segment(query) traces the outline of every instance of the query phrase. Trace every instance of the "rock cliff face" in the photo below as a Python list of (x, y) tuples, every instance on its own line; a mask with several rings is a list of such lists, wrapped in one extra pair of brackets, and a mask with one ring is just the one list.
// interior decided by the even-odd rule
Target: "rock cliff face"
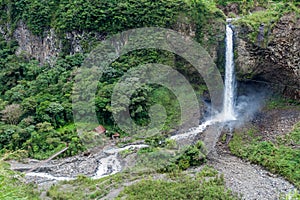
[(44, 33), (44, 37), (33, 35), (31, 32), (23, 22), (20, 22), (17, 27), (13, 34), (13, 38), (18, 42), (19, 46), (17, 50), (16, 54), (25, 54), (25, 56), (29, 57), (33, 57), (37, 59), (40, 63), (49, 62), (47, 63), (53, 64), (55, 61), (55, 59), (59, 54), (62, 47), (61, 41), (58, 38), (53, 29), (51, 29), (48, 31)]
[(277, 90), (286, 96), (298, 100), (300, 99), (300, 20), (294, 13), (283, 15), (269, 32), (267, 37), (262, 38), (265, 45), (255, 44), (249, 40), (247, 36), (252, 30), (246, 27), (240, 26), (235, 26), (236, 39), (235, 46), (237, 73), (240, 80), (250, 79), (258, 81), (263, 81), (271, 83), (274, 87)]
[(53, 28), (44, 32), (42, 36), (38, 36), (33, 34), (27, 26), (26, 24), (20, 21), (15, 29), (12, 34), (9, 34), (11, 31), (9, 26), (0, 26), (0, 34), (2, 34), (7, 41), (13, 39), (17, 41), (19, 46), (16, 52), (17, 56), (21, 54), (28, 58), (34, 58), (38, 60), (41, 64), (47, 63), (53, 66), (57, 58), (61, 52), (67, 52), (68, 54), (81, 53), (79, 52), (89, 51), (93, 45), (94, 42), (103, 40), (104, 36), (98, 33), (93, 33), (74, 31), (59, 35), (55, 31)]
[[(72, 54), (77, 53), (87, 52), (91, 51), (98, 42), (105, 39), (106, 35), (101, 33), (81, 31), (73, 31), (58, 35), (53, 28), (44, 32), (42, 36), (34, 35), (27, 26), (26, 24), (20, 21), (12, 34), (8, 32), (12, 32), (8, 26), (0, 26), (0, 34), (2, 34), (6, 40), (15, 39), (18, 43), (19, 47), (16, 53), (18, 55), (22, 54), (28, 58), (36, 58), (41, 64), (48, 63), (54, 66), (56, 59), (61, 52), (72, 55)], [(204, 28), (203, 41), (202, 45), (208, 52), (216, 63), (222, 62), (219, 57), (222, 57), (223, 51), (224, 50), (219, 47), (222, 46), (225, 35), (225, 29), (224, 22), (220, 19), (216, 20), (210, 20), (210, 23)], [(196, 38), (196, 25), (187, 17), (179, 18), (177, 22), (173, 25), (172, 29), (179, 32), (179, 33), (192, 38)], [(209, 31), (211, 29), (216, 31)]]
[[(248, 39), (247, 35), (253, 31), (251, 28), (243, 26), (235, 26), (235, 32), (236, 38), (235, 45), (237, 76), (239, 80), (244, 80), (249, 79), (259, 81), (263, 81), (271, 83), (277, 90), (285, 95), (294, 99), (300, 99), (300, 20), (295, 14), (291, 13), (285, 15), (275, 24), (266, 37), (260, 39), (264, 40), (255, 44)], [(43, 33), (43, 36), (37, 36), (31, 33), (24, 22), (20, 22), (11, 36), (18, 42), (19, 47), (16, 53), (25, 55), (30, 58), (35, 58), (41, 63), (48, 63), (53, 66), (56, 59), (62, 51), (66, 51), (71, 54), (87, 51), (91, 48), (93, 42), (102, 40), (106, 37), (100, 34), (73, 31), (58, 37), (53, 28)], [(224, 50), (222, 47), (224, 36), (224, 26), (220, 23), (211, 23), (211, 26), (219, 27), (213, 36), (215, 39), (214, 44), (209, 45), (208, 36), (203, 38), (207, 40), (203, 44), (217, 64), (221, 64)], [(179, 21), (175, 26), (175, 30), (192, 37), (195, 37), (195, 25), (183, 23)], [(0, 31), (7, 40), (6, 28), (1, 27)]]

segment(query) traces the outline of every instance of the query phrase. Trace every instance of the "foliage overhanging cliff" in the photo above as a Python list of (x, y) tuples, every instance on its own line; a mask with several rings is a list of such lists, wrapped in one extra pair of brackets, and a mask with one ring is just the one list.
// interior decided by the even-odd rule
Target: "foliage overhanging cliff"
[[(73, 80), (76, 71), (88, 53), (101, 41), (115, 33), (134, 28), (153, 26), (169, 28), (196, 39), (209, 53), (219, 68), (223, 69), (224, 55), (225, 14), (234, 17), (238, 15), (244, 17), (236, 23), (237, 40), (236, 45), (237, 66), (240, 80), (247, 78), (292, 86), (281, 92), (293, 98), (299, 99), (299, 10), (296, 3), (292, 3), (260, 1), (242, 1), (168, 0), (156, 1), (144, 0), (140, 1), (126, 0), (85, 1), (49, 0), (0, 0), (1, 11), (0, 16), (0, 80), (1, 84), (0, 103), (1, 116), (2, 120), (0, 127), (1, 138), (0, 148), (12, 150), (26, 149), (31, 157), (44, 158), (69, 143), (71, 148), (64, 155), (73, 155), (84, 148), (80, 143), (72, 122), (72, 102), (71, 97)], [(205, 84), (191, 65), (178, 56), (169, 52), (154, 50), (138, 50), (130, 53), (120, 58), (112, 64), (107, 73), (102, 77), (95, 101), (98, 114), (98, 121), (107, 126), (111, 132), (120, 131), (115, 125), (112, 115), (110, 101), (112, 89), (119, 79), (131, 68), (141, 64), (150, 63), (159, 63), (172, 65), (187, 78), (199, 95), (205, 94)], [(180, 109), (175, 96), (169, 91), (157, 85), (149, 85), (141, 88), (135, 93), (131, 101), (131, 115), (138, 124), (145, 125), (149, 123), (148, 108), (155, 103), (166, 105), (168, 117), (163, 131), (167, 131), (179, 125)], [(259, 34), (260, 23), (266, 23), (268, 28), (264, 28), (262, 44), (257, 44), (256, 38)], [(137, 98), (140, 94), (145, 98)], [(289, 31), (282, 33), (282, 29)]]
[[(2, 121), (0, 125), (1, 149), (15, 150), (22, 149), (26, 150), (29, 156), (42, 159), (64, 147), (65, 143), (69, 143), (69, 149), (63, 156), (71, 156), (84, 149), (73, 125), (71, 92), (75, 74), (88, 52), (92, 50), (99, 42), (115, 33), (129, 29), (150, 26), (170, 28), (180, 32), (185, 35), (193, 37), (207, 49), (216, 62), (222, 62), (216, 55), (220, 54), (219, 47), (223, 45), (225, 16), (216, 6), (213, 1), (184, 1), (174, 0), (152, 1), (147, 0), (139, 1), (124, 0), (108, 1), (51, 1), (3, 0), (0, 3), (1, 9), (0, 22), (1, 42), (0, 61), (1, 65), (0, 78), (1, 85), (0, 106)], [(144, 63), (159, 63), (172, 65), (186, 77), (200, 94), (205, 90), (204, 83), (192, 66), (181, 58), (168, 52), (155, 50), (138, 50), (123, 56), (113, 63), (100, 81), (95, 101), (98, 117), (98, 121), (106, 126), (110, 133), (117, 131), (123, 133), (115, 125), (112, 115), (110, 101), (112, 89), (119, 79), (131, 68)], [(153, 104), (158, 102), (166, 106), (168, 117), (164, 129), (166, 131), (179, 125), (180, 109), (175, 96), (169, 91), (157, 85), (145, 85), (137, 91), (131, 101), (131, 110), (132, 116), (137, 123), (143, 125), (149, 123), (148, 109)], [(144, 98), (137, 98), (140, 94)], [(13, 120), (8, 120), (12, 116)]]
[(300, 55), (300, 26), (300, 12), (299, 5), (291, 2), (281, 2), (267, 3), (255, 6), (250, 14), (243, 16), (239, 19), (233, 22), (236, 35), (236, 51), (235, 51), (238, 76), (240, 80), (252, 80), (267, 83), (282, 94), (288, 97), (296, 100), (300, 100), (300, 59), (299, 61)]

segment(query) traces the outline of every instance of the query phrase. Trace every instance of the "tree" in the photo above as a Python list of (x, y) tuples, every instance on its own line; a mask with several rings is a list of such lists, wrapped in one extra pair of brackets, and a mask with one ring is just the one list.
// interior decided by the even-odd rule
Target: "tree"
[(12, 105), (7, 105), (4, 110), (1, 111), (2, 116), (2, 120), (7, 123), (9, 124), (16, 125), (19, 121), (19, 119), (23, 113), (21, 106), (18, 104), (10, 104)]

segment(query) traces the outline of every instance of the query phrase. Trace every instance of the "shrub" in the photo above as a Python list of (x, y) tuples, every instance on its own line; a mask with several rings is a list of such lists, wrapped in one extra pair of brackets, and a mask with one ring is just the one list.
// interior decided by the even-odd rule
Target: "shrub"
[(2, 120), (9, 124), (11, 124), (15, 125), (19, 122), (19, 118), (20, 118), (23, 112), (21, 106), (17, 104), (10, 104), (12, 105), (7, 105), (4, 110), (1, 111), (2, 116)]
[[(294, 184), (299, 188), (300, 188), (300, 150), (296, 148), (296, 149), (290, 146), (290, 140), (288, 139), (284, 140), (280, 139), (280, 143), (275, 143), (268, 141), (260, 141), (255, 139), (254, 135), (245, 137), (245, 133), (236, 133), (233, 138), (229, 145), (230, 150), (233, 154), (241, 157), (251, 161), (251, 162), (259, 164), (265, 167), (273, 173), (277, 173), (283, 176)], [(290, 133), (283, 138), (299, 138), (299, 127), (300, 126), (296, 125), (294, 130)]]
[(28, 199), (37, 200), (39, 199), (39, 195), (35, 192), (34, 193), (35, 188), (33, 186), (29, 184), (25, 184), (23, 179), (20, 173), (16, 173), (16, 172), (10, 170), (8, 164), (2, 161), (0, 161), (0, 199), (7, 200), (13, 200), (11, 199), (18, 200), (23, 200)]
[(192, 178), (187, 176), (179, 175), (171, 181), (163, 180), (143, 180), (137, 183), (127, 187), (120, 194), (117, 199), (121, 199), (125, 197), (129, 200), (134, 199), (155, 199), (159, 200), (168, 199), (172, 200), (179, 199), (222, 199), (226, 200), (233, 199), (239, 199), (232, 194), (229, 190), (225, 189), (223, 177), (216, 177), (206, 180), (203, 176), (199, 176), (196, 178)]

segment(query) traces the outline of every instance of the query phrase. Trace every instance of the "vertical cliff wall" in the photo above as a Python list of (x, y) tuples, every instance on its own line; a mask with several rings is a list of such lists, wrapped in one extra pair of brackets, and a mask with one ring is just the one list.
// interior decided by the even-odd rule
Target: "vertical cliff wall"
[[(269, 30), (265, 31), (267, 35), (260, 34), (263, 28), (263, 23), (259, 28), (260, 30), (254, 30), (246, 26), (237, 24), (235, 29), (236, 35), (236, 55), (237, 57), (236, 62), (238, 77), (241, 80), (247, 80), (249, 79), (259, 81), (269, 82), (276, 90), (289, 97), (295, 99), (300, 99), (300, 20), (295, 13), (289, 13), (282, 16)], [(254, 41), (249, 38), (249, 35), (254, 31), (258, 31), (258, 34)]]

